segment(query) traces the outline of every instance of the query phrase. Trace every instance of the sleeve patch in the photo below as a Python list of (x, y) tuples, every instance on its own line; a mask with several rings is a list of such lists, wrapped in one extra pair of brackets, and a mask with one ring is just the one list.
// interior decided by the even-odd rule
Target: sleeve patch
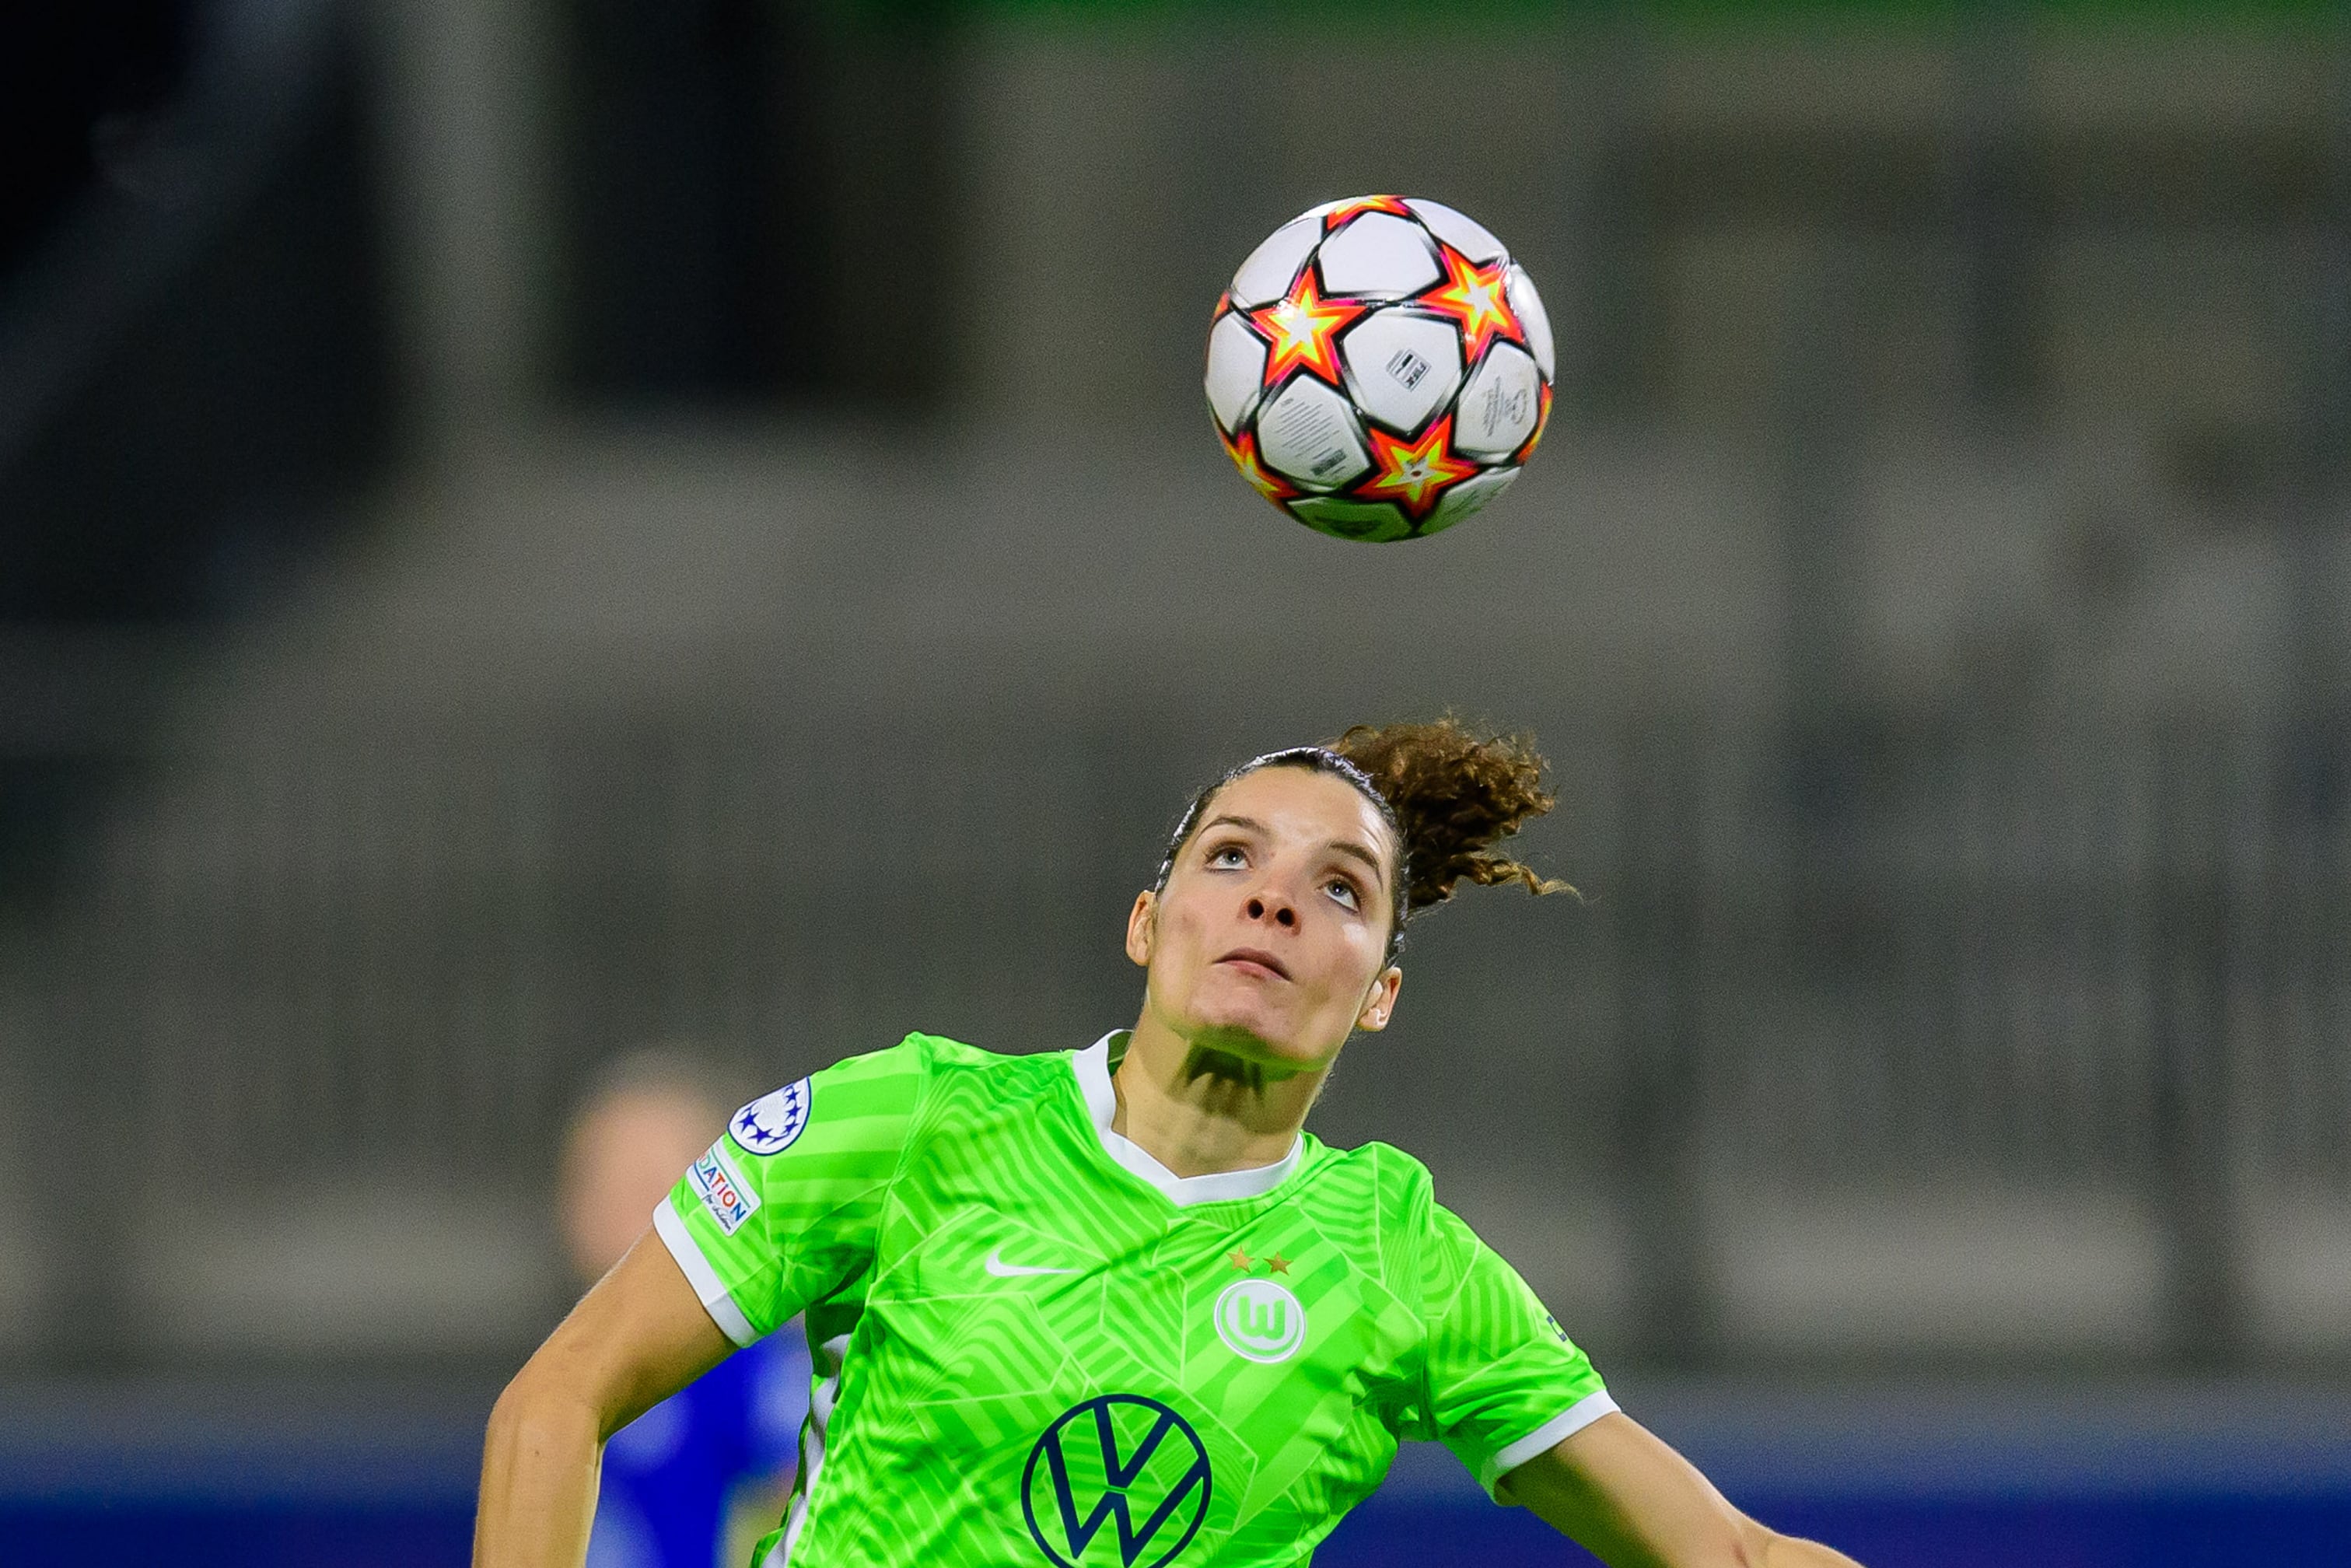
[(726, 1157), (723, 1142), (714, 1144), (688, 1170), (688, 1179), (723, 1234), (731, 1237), (760, 1207), (760, 1200)]
[(753, 1155), (773, 1155), (792, 1145), (807, 1124), (811, 1099), (810, 1079), (804, 1078), (742, 1106), (729, 1123), (728, 1133), (741, 1148)]

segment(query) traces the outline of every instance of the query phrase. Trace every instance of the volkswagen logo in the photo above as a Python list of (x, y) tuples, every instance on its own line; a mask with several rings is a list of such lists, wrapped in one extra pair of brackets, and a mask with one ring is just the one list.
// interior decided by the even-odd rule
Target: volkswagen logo
[(1023, 1509), (1029, 1531), (1049, 1562), (1066, 1568), (1163, 1568), (1192, 1541), (1206, 1516), (1212, 1490), (1211, 1469), (1205, 1447), (1192, 1427), (1167, 1406), (1140, 1396), (1112, 1393), (1077, 1404), (1054, 1420), (1037, 1439), (1023, 1474)]

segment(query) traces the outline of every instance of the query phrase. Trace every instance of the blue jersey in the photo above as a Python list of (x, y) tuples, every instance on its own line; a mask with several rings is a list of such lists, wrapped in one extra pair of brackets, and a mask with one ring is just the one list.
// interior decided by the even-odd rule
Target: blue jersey
[(796, 1322), (734, 1355), (617, 1433), (606, 1444), (596, 1514), (586, 1568), (717, 1568), (730, 1501), (743, 1484), (783, 1486), (791, 1479), (799, 1428), (807, 1411), (811, 1384), (809, 1354)]

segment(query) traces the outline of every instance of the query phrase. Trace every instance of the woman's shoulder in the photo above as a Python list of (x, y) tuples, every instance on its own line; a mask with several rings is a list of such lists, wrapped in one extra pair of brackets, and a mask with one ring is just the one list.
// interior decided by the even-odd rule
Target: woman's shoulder
[(1028, 1052), (1008, 1052), (990, 1050), (946, 1036), (917, 1031), (907, 1035), (894, 1050), (908, 1051), (918, 1057), (928, 1070), (942, 1075), (989, 1078), (1008, 1083), (1030, 1079), (1043, 1080), (1069, 1075), (1067, 1050)]
[(1367, 1197), (1390, 1208), (1422, 1207), (1433, 1202), (1433, 1178), (1427, 1167), (1415, 1156), (1394, 1145), (1377, 1140), (1345, 1148), (1327, 1145), (1309, 1132), (1301, 1134), (1307, 1145), (1305, 1162), (1308, 1176), (1336, 1190), (1343, 1189)]
[(1066, 1051), (1022, 1055), (993, 1051), (938, 1034), (913, 1030), (891, 1046), (838, 1058), (826, 1072), (873, 1075), (902, 1073), (1034, 1072)]
[(967, 1115), (988, 1104), (1031, 1103), (1044, 1095), (1068, 1091), (1073, 1083), (1068, 1050), (1019, 1053), (992, 1051), (945, 1036), (916, 1032), (892, 1049), (916, 1065), (926, 1086), (925, 1100), (938, 1111), (955, 1107), (955, 1114)]
[(811, 1102), (822, 1103), (821, 1114), (901, 1118), (916, 1113), (925, 1102), (935, 1100), (940, 1083), (1009, 1060), (944, 1036), (912, 1032), (890, 1046), (840, 1057), (806, 1077), (745, 1108), (744, 1115), (769, 1111), (793, 1127), (809, 1113)]

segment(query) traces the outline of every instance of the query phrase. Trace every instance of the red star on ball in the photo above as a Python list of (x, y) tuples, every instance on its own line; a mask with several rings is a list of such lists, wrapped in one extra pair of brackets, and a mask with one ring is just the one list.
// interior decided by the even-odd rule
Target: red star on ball
[(1248, 312), (1249, 319), (1270, 342), (1261, 384), (1270, 387), (1279, 383), (1291, 369), (1302, 365), (1334, 387), (1342, 385), (1342, 374), (1335, 340), (1337, 333), (1368, 308), (1364, 303), (1349, 300), (1327, 300), (1321, 295), (1312, 267), (1304, 269), (1288, 295), (1271, 305)]
[(1424, 520), (1453, 486), (1479, 472), (1479, 465), (1448, 454), (1453, 417), (1449, 413), (1431, 425), (1417, 441), (1405, 442), (1374, 428), (1368, 432), (1375, 472), (1355, 486), (1354, 494), (1362, 497), (1398, 500), (1415, 523)]
[(1245, 432), (1237, 438), (1224, 440), (1225, 450), (1248, 482), (1270, 501), (1278, 504), (1301, 493), (1280, 476), (1264, 467), (1259, 455), (1254, 432)]
[(1465, 362), (1474, 363), (1496, 334), (1521, 340), (1520, 329), (1506, 300), (1506, 262), (1499, 260), (1483, 267), (1472, 263), (1449, 246), (1439, 245), (1440, 258), (1447, 278), (1419, 296), (1416, 302), (1426, 309), (1453, 318), (1458, 324), (1464, 340)]
[(1407, 217), (1415, 215), (1402, 198), (1389, 194), (1374, 194), (1351, 199), (1338, 203), (1323, 214), (1324, 232), (1329, 235), (1354, 216), (1366, 212), (1382, 212)]

